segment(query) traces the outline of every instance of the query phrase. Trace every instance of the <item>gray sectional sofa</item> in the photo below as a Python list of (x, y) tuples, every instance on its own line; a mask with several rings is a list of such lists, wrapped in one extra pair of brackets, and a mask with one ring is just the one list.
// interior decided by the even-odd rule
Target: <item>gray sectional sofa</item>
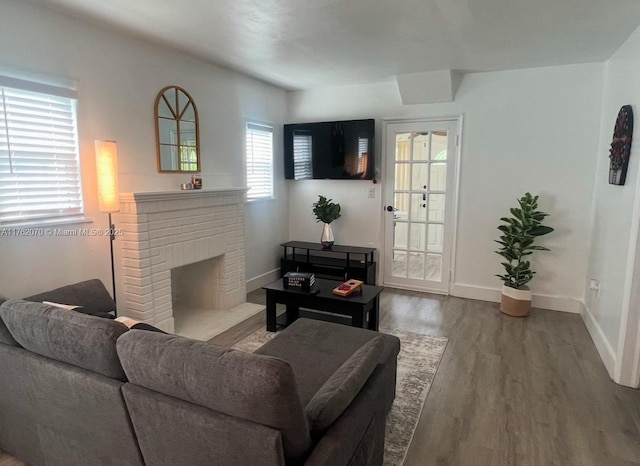
[[(32, 465), (302, 465), (382, 465), (386, 416), (395, 396), (396, 363), (400, 340), (390, 335), (301, 318), (252, 354), (173, 335), (130, 329), (118, 322), (88, 314), (108, 312), (116, 307), (99, 280), (91, 280), (21, 300), (7, 300), (0, 309), (0, 448)], [(81, 305), (85, 313), (64, 310), (46, 305), (39, 301)]]

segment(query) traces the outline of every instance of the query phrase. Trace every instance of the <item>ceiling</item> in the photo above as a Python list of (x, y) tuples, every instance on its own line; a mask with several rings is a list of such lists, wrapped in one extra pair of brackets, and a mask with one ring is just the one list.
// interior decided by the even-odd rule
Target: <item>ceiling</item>
[(636, 0), (179, 0), (33, 0), (38, 3), (54, 7), (166, 45), (290, 90), (393, 80), (397, 74), (451, 69), (463, 72), (476, 72), (604, 61), (612, 55), (640, 23), (640, 1)]

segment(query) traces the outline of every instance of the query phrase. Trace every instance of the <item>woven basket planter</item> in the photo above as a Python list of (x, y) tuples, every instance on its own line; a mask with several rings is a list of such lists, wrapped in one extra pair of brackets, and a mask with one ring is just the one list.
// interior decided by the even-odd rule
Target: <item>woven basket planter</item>
[(503, 285), (502, 290), (501, 304), (500, 309), (502, 313), (516, 317), (524, 317), (530, 314), (532, 295), (531, 290), (527, 287), (523, 287), (523, 289), (516, 289)]

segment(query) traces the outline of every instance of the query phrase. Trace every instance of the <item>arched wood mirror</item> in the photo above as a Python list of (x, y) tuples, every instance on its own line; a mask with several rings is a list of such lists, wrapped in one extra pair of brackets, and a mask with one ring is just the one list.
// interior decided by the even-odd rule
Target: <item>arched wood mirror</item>
[(155, 104), (156, 133), (158, 168), (160, 172), (200, 172), (198, 112), (195, 103), (187, 91), (177, 86), (168, 86), (161, 90), (157, 96)]

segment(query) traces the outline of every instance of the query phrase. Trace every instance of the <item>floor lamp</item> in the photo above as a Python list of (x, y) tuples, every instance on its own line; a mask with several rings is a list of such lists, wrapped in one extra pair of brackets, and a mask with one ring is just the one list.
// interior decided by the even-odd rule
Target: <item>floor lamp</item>
[(110, 240), (110, 248), (111, 268), (113, 292), (113, 300), (116, 301), (116, 288), (113, 245), (115, 238), (115, 230), (112, 220), (111, 214), (120, 210), (118, 182), (117, 157), (117, 146), (115, 141), (103, 140), (95, 140), (95, 147), (97, 178), (98, 192), (98, 207), (100, 212), (108, 213)]

